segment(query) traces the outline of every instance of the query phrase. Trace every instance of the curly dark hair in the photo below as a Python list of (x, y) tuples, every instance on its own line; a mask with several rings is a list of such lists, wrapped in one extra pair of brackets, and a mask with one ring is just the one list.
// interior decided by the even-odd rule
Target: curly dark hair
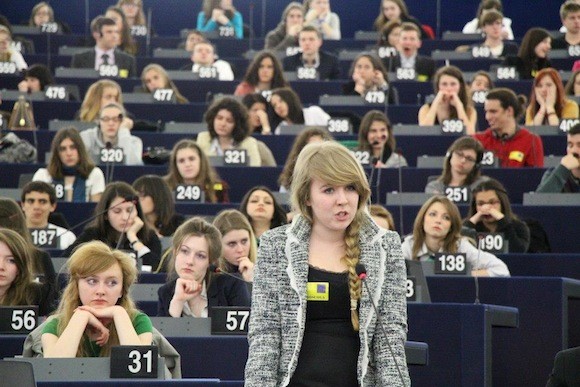
[(252, 61), (248, 66), (246, 73), (243, 80), (253, 86), (257, 86), (259, 82), (258, 71), (261, 63), (263, 59), (268, 58), (272, 60), (274, 68), (274, 72), (271, 84), (271, 89), (282, 87), (289, 87), (289, 82), (285, 79), (281, 62), (272, 51), (266, 50), (258, 52)]
[(239, 143), (249, 136), (250, 131), (249, 124), (248, 113), (247, 108), (234, 98), (228, 97), (224, 97), (213, 102), (204, 115), (204, 121), (206, 122), (210, 135), (212, 139), (217, 137), (214, 127), (214, 121), (217, 115), (220, 110), (227, 110), (232, 114), (234, 121), (234, 127), (231, 135), (235, 142), (235, 143)]

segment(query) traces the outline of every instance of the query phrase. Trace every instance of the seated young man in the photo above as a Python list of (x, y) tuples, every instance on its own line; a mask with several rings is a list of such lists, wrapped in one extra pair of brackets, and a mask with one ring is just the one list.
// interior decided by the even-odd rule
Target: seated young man
[(580, 4), (573, 1), (566, 1), (560, 8), (560, 15), (562, 23), (566, 31), (560, 36), (553, 39), (551, 45), (552, 49), (568, 49), (569, 46), (573, 46), (580, 45)]
[(215, 47), (209, 41), (203, 41), (195, 44), (191, 55), (191, 62), (194, 64), (188, 64), (183, 67), (182, 70), (188, 70), (199, 74), (200, 78), (217, 79), (221, 81), (230, 81), (234, 80), (234, 74), (230, 64), (223, 60), (217, 58)]
[(322, 35), (316, 27), (310, 26), (305, 26), (298, 34), (298, 41), (302, 52), (285, 58), (283, 62), (284, 71), (299, 71), (300, 68), (307, 69), (314, 69), (318, 79), (323, 80), (340, 79), (340, 71), (338, 58), (330, 53), (320, 50), (323, 42)]
[(546, 193), (580, 193), (580, 123), (570, 128), (567, 137), (567, 153), (561, 160), (558, 166), (545, 172), (539, 185), (535, 192)]
[(414, 69), (414, 79), (421, 81), (427, 81), (431, 79), (435, 72), (435, 63), (432, 58), (418, 54), (418, 51), (422, 44), (421, 37), (421, 33), (418, 27), (412, 23), (404, 22), (401, 26), (401, 31), (399, 37), (399, 44), (398, 55), (394, 57), (387, 57), (383, 58), (383, 63), (389, 72), (397, 72), (397, 68), (410, 69)]
[(57, 205), (56, 200), (56, 193), (54, 187), (47, 183), (39, 181), (28, 182), (23, 188), (21, 195), (21, 206), (25, 215), (27, 227), (31, 232), (35, 245), (42, 248), (54, 248), (63, 250), (70, 246), (76, 239), (76, 236), (70, 231), (62, 227), (49, 223), (49, 215), (55, 211)]

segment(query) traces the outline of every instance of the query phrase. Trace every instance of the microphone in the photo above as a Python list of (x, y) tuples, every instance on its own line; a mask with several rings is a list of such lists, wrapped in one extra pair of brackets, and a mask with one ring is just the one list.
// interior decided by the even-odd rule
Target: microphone
[[(107, 160), (105, 164), (105, 180), (106, 184), (110, 184), (112, 176), (111, 169), (110, 171), (111, 167), (110, 156), (109, 158), (107, 154)], [(113, 148), (113, 144), (109, 141), (107, 141), (105, 145), (105, 149), (109, 150)]]
[[(403, 156), (402, 157), (402, 152), (401, 148), (396, 148), (395, 153), (399, 156), (398, 161), (398, 184), (399, 194), (403, 194), (402, 173), (402, 165), (401, 161)], [(399, 201), (399, 211), (400, 231), (400, 235), (404, 235), (403, 226), (404, 228), (403, 209), (402, 199), (400, 200)]]
[[(478, 235), (477, 244), (477, 256), (475, 266), (472, 270), (478, 270), (481, 250), (481, 244), (483, 237), (482, 235)], [(479, 293), (479, 289), (478, 276), (476, 275), (474, 276), (475, 290), (475, 299), (474, 304), (480, 304)]]
[(400, 368), (391, 345), (385, 328), (380, 314), (372, 296), (370, 289), (366, 281), (367, 277), (366, 267), (361, 263), (356, 263), (355, 270), (359, 278), (368, 292), (370, 301), (373, 308), (377, 317), (377, 321), (384, 336), (390, 354), (393, 359), (396, 368), (400, 379), (403, 386), (406, 386), (405, 379), (404, 379)]
[[(371, 169), (368, 181), (369, 181), (369, 188), (371, 189), (371, 193), (372, 193), (374, 177), (375, 176), (375, 172), (377, 168), (377, 164), (380, 159), (376, 157), (373, 156), (370, 161), (371, 161)], [(372, 148), (380, 143), (379, 141), (374, 141), (371, 145), (371, 150), (372, 152)], [(378, 201), (378, 198), (375, 197), (375, 201), (379, 202)], [(371, 199), (371, 204), (372, 202), (372, 197)], [(379, 171), (379, 175), (380, 177), (380, 173)]]
[(74, 230), (79, 227), (95, 219), (105, 213), (110, 209), (116, 208), (122, 204), (129, 202), (137, 203), (135, 202), (138, 201), (138, 197), (134, 195), (129, 195), (131, 196), (126, 196), (123, 201), (98, 213), (81, 222), (80, 222), (65, 230), (56, 236), (56, 238), (58, 238), (68, 232)]
[(253, 51), (253, 38), (254, 32), (253, 34), (254, 28), (254, 1), (250, 1), (249, 6), (249, 51)]
[(231, 273), (221, 270), (218, 266), (214, 264), (210, 264), (209, 267), (209, 271), (217, 275), (225, 275), (231, 277), (248, 284), (252, 284), (252, 282), (251, 281), (247, 281), (241, 277), (239, 277)]

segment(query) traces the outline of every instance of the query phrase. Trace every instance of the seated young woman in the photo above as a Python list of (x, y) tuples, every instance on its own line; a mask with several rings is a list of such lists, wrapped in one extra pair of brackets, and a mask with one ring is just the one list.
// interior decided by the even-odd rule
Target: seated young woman
[(259, 239), (263, 233), (271, 229), (278, 227), (287, 223), (287, 216), (286, 212), (276, 199), (270, 189), (264, 186), (255, 186), (248, 191), (244, 196), (240, 207), (240, 211), (247, 219), (250, 223), (256, 237)]
[(168, 174), (163, 177), (171, 190), (174, 191), (178, 185), (198, 185), (205, 192), (205, 201), (211, 203), (229, 203), (228, 188), (227, 183), (221, 179), (216, 171), (210, 164), (208, 157), (195, 141), (187, 139), (182, 139), (175, 144), (171, 153)]
[(448, 149), (444, 160), (442, 174), (434, 180), (429, 182), (425, 188), (425, 193), (441, 194), (445, 194), (445, 187), (456, 187), (469, 186), (471, 191), (480, 183), (489, 179), (481, 174), (481, 169), (480, 165), (483, 155), (484, 149), (479, 141), (470, 136), (462, 136), (453, 142)]
[(255, 93), (267, 93), (276, 88), (285, 87), (289, 87), (289, 82), (284, 78), (283, 67), (280, 61), (272, 51), (265, 50), (257, 53), (248, 66), (242, 82), (236, 87), (234, 95), (239, 96), (244, 96)]
[(473, 189), (471, 202), (468, 215), (463, 225), (478, 232), (502, 233), (504, 238), (508, 243), (508, 251), (511, 253), (523, 253), (527, 252), (531, 239), (529, 227), (515, 215), (512, 211), (507, 191), (499, 181), (490, 178), (486, 181), (482, 182)]
[(208, 130), (198, 134), (197, 139), (197, 143), (206, 155), (211, 156), (223, 156), (226, 150), (233, 149), (246, 151), (249, 158), (248, 166), (261, 166), (262, 162), (258, 146), (257, 140), (250, 136), (247, 109), (239, 102), (235, 99), (230, 97), (224, 97), (213, 102), (204, 115), (204, 120), (207, 124)]
[(31, 235), (26, 225), (26, 220), (23, 212), (20, 206), (12, 199), (0, 197), (0, 230), (10, 230), (15, 232), (22, 237), (29, 258), (28, 265), (32, 280), (42, 285), (46, 302), (46, 306), (43, 311), (52, 311), (55, 305), (56, 293), (56, 273), (49, 253), (36, 247), (33, 243)]
[(579, 118), (579, 111), (578, 104), (574, 101), (566, 97), (561, 77), (558, 71), (552, 68), (546, 68), (539, 71), (533, 81), (532, 90), (530, 94), (529, 104), (526, 110), (525, 125), (550, 125), (554, 126), (559, 125), (561, 119), (575, 119)]
[(141, 74), (141, 79), (142, 83), (140, 91), (153, 94), (157, 89), (172, 89), (176, 102), (180, 104), (185, 104), (189, 102), (180, 92), (175, 84), (169, 77), (168, 73), (160, 64), (150, 63), (149, 65), (145, 66)]
[(172, 193), (167, 184), (162, 177), (155, 175), (145, 175), (136, 179), (132, 185), (135, 190), (138, 194), (140, 203), (147, 225), (156, 233), (158, 237), (171, 237), (179, 225), (185, 221), (185, 217), (175, 212), (175, 201)]
[(342, 86), (343, 95), (358, 95), (364, 98), (370, 92), (383, 92), (389, 104), (398, 104), (398, 95), (395, 89), (389, 85), (388, 73), (381, 60), (373, 54), (367, 53), (362, 53), (355, 58), (351, 66), (349, 73), (350, 81)]
[(54, 308), (53, 304), (54, 298), (52, 297), (53, 291), (42, 284), (35, 282), (32, 271), (33, 259), (28, 244), (23, 237), (16, 232), (10, 229), (0, 228), (0, 306), (22, 306), (26, 305), (35, 306), (39, 308), (38, 312), (40, 316), (45, 316), (51, 312)]
[(365, 114), (361, 121), (358, 133), (358, 145), (357, 150), (369, 152), (370, 157), (375, 160), (374, 165), (380, 168), (395, 168), (404, 167), (409, 165), (403, 155), (396, 152), (396, 141), (394, 135), (392, 126), (388, 118), (383, 112), (376, 110), (371, 110)]
[[(109, 79), (101, 79), (90, 85), (85, 95), (80, 108), (75, 115), (75, 119), (86, 122), (93, 122), (98, 120), (101, 108), (110, 103), (117, 103), (123, 107), (122, 89), (119, 84), (113, 80)], [(123, 119), (121, 126), (130, 130), (133, 128), (133, 119), (129, 117), (131, 114), (127, 114)]]
[(69, 281), (64, 291), (57, 311), (43, 327), (41, 338), (44, 358), (100, 357), (110, 356), (112, 346), (121, 345), (152, 345), (152, 323), (147, 315), (137, 310), (130, 294), (130, 288), (137, 278), (137, 271), (133, 260), (121, 251), (113, 249), (99, 241), (92, 241), (84, 244), (77, 249), (68, 261)]
[(461, 217), (457, 206), (445, 196), (435, 195), (425, 202), (416, 216), (413, 229), (413, 234), (405, 238), (402, 245), (402, 251), (405, 259), (410, 260), (428, 261), (434, 259), (435, 253), (465, 253), (466, 261), (470, 263), (472, 268), (471, 275), (476, 276), (502, 277), (510, 275), (508, 268), (504, 262), (491, 253), (479, 250), (472, 244), (468, 238), (461, 235)]
[(96, 166), (88, 153), (80, 134), (76, 128), (71, 127), (59, 129), (52, 141), (51, 148), (51, 155), (47, 167), (38, 169), (33, 176), (32, 181), (41, 181), (63, 187), (63, 192), (57, 192), (60, 200), (72, 202), (98, 202), (105, 189), (105, 179), (102, 170)]
[(434, 77), (433, 86), (435, 97), (433, 101), (429, 104), (424, 104), (420, 109), (418, 113), (418, 122), (420, 126), (430, 126), (442, 124), (444, 120), (455, 119), (462, 121), (466, 129), (466, 134), (475, 134), (477, 121), (477, 112), (472, 103), (471, 97), (468, 93), (466, 83), (462, 71), (458, 68), (454, 66), (444, 66), (437, 71)]
[(94, 211), (96, 218), (83, 231), (77, 238), (75, 242), (64, 251), (62, 257), (70, 256), (76, 247), (82, 243), (98, 239), (111, 248), (118, 248), (127, 252), (134, 256), (136, 260), (142, 260), (144, 271), (156, 270), (160, 262), (161, 246), (159, 239), (155, 233), (144, 221), (145, 217), (139, 203), (137, 193), (129, 184), (122, 182), (115, 182), (108, 185), (101, 199), (97, 204)]
[(283, 87), (285, 88), (273, 89), (270, 101), (274, 112), (271, 126), (275, 128), (274, 133), (279, 135), (281, 126), (290, 125), (325, 126), (328, 124), (330, 117), (323, 109), (318, 106), (311, 106), (304, 109), (297, 93), (289, 87)]
[(220, 271), (228, 273), (239, 273), (246, 282), (253, 282), (254, 274), (254, 267), (257, 257), (257, 245), (256, 237), (248, 220), (241, 212), (234, 209), (227, 209), (219, 212), (212, 224), (220, 231), (222, 238), (222, 254), (219, 261)]
[(194, 217), (183, 223), (174, 234), (172, 248), (172, 255), (169, 264), (168, 282), (158, 290), (158, 316), (165, 316), (178, 317), (187, 316), (201, 318), (208, 317), (209, 309), (214, 306), (250, 306), (250, 297), (248, 289), (244, 282), (239, 279), (226, 275), (220, 275), (215, 273), (222, 251), (221, 235), (217, 228), (198, 217)]

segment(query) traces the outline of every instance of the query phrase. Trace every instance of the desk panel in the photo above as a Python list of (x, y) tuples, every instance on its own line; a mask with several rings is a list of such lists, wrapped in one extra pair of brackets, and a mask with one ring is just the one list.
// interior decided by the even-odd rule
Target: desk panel
[[(518, 308), (520, 319), (519, 330), (494, 330), (493, 341), (493, 385), (498, 386), (544, 386), (552, 367), (555, 354), (563, 349), (580, 345), (580, 281), (564, 278), (534, 277), (514, 277), (510, 278), (479, 278), (480, 302)], [(474, 278), (442, 277), (427, 277), (431, 296), (433, 302), (453, 302), (472, 303), (475, 298)], [(420, 339), (415, 336), (411, 336), (415, 341)]]

